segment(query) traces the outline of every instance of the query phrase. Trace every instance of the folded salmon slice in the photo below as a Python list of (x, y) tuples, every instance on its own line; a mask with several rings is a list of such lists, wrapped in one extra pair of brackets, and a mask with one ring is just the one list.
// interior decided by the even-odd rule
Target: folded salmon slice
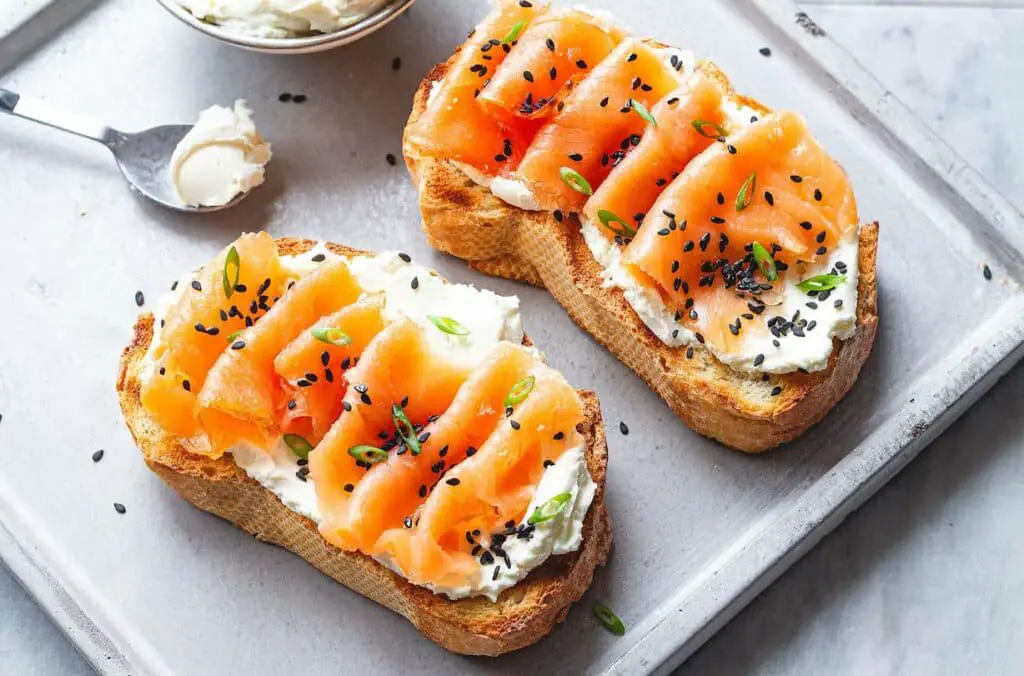
[(425, 156), (442, 157), (465, 163), (491, 176), (510, 166), (517, 165), (536, 126), (524, 128), (506, 124), (487, 114), (477, 100), (479, 94), (511, 51), (516, 34), (522, 34), (538, 15), (546, 11), (547, 3), (521, 3), (516, 0), (500, 0), (496, 8), (480, 23), (459, 52), (442, 83), (434, 85), (444, 87), (434, 98), (418, 121), (406, 130), (407, 141)]
[(274, 369), (274, 360), (290, 343), (322, 317), (356, 301), (362, 292), (344, 260), (338, 260), (325, 264), (291, 284), (278, 301), (255, 325), (241, 332), (221, 355), (210, 371), (198, 399), (198, 414), (200, 422), (211, 442), (211, 456), (218, 457), (235, 444), (243, 440), (265, 448), (279, 433), (276, 416), (285, 393)]
[[(633, 232), (637, 230), (661, 193), (684, 170), (688, 163), (714, 141), (714, 125), (724, 125), (723, 100), (725, 89), (723, 83), (698, 71), (685, 85), (662, 98), (650, 111), (657, 124), (647, 126), (638, 145), (625, 149), (625, 153), (616, 158), (617, 167), (588, 200), (583, 210), (585, 218), (594, 225), (602, 226), (601, 211), (612, 227), (601, 227), (601, 231), (611, 239), (618, 233), (629, 233), (620, 226), (625, 223)], [(694, 121), (706, 123), (703, 135), (694, 125)]]
[(546, 210), (578, 210), (588, 197), (562, 178), (563, 169), (571, 170), (584, 178), (592, 191), (602, 183), (628, 149), (639, 143), (646, 127), (650, 126), (648, 115), (650, 107), (680, 83), (663, 50), (654, 49), (637, 40), (629, 39), (623, 42), (565, 97), (560, 111), (540, 130), (527, 151), (515, 174), (529, 186), (539, 207)]
[[(140, 397), (143, 405), (163, 428), (180, 437), (191, 438), (202, 436), (202, 429), (196, 416), (196, 398), (205, 382), (209, 369), (228, 346), (227, 337), (262, 317), (277, 299), (288, 279), (278, 260), (276, 246), (272, 237), (265, 233), (243, 235), (202, 268), (187, 287), (175, 289), (181, 296), (164, 318), (161, 327), (154, 327), (163, 339), (153, 357), (157, 362), (153, 376), (142, 383)], [(207, 444), (197, 439), (194, 448), (204, 448)]]
[[(375, 299), (357, 302), (321, 319), (304, 331), (274, 359), (274, 370), (286, 381), (288, 397), (286, 408), (291, 424), (295, 425), (298, 417), (308, 417), (310, 426), (309, 436), (302, 434), (313, 446), (319, 442), (342, 411), (342, 401), (347, 385), (347, 370), (354, 366), (369, 343), (384, 327), (380, 301)], [(300, 413), (290, 415), (293, 410)]]
[(395, 405), (399, 406), (410, 425), (417, 438), (423, 434), (422, 427), (435, 416), (440, 416), (452, 403), (459, 388), (469, 375), (469, 369), (432, 350), (424, 329), (406, 319), (400, 319), (389, 325), (372, 339), (355, 367), (348, 372), (349, 385), (343, 401), (343, 412), (310, 456), (310, 467), (322, 516), (321, 533), (336, 546), (347, 545), (335, 534), (338, 524), (346, 524), (348, 504), (354, 491), (372, 466), (351, 455), (350, 449), (361, 446), (371, 446), (396, 455), (408, 453), (409, 445), (401, 438), (395, 419)]
[(569, 90), (612, 52), (625, 35), (621, 29), (606, 24), (587, 12), (575, 9), (550, 11), (536, 18), (524, 29), (510, 53), (476, 99), (493, 118), (510, 122), (534, 118), (544, 118), (555, 114), (560, 95)]
[(526, 511), (546, 466), (558, 460), (565, 451), (583, 442), (575, 426), (582, 420), (583, 410), (578, 394), (557, 372), (540, 363), (529, 370), (535, 381), (529, 396), (497, 428), (475, 454), (449, 470), (418, 511), (412, 526), (389, 529), (381, 535), (374, 553), (387, 556), (412, 582), (458, 587), (478, 579), (482, 566), (503, 565), (501, 544), (527, 516)]
[[(669, 307), (679, 309), (683, 322), (725, 336), (724, 328), (736, 318), (735, 309), (751, 300), (745, 297), (734, 300), (735, 294), (763, 295), (767, 281), (759, 270), (750, 249), (756, 241), (772, 253), (781, 270), (800, 261), (812, 262), (822, 257), (858, 224), (854, 194), (844, 172), (811, 137), (802, 119), (792, 112), (774, 113), (706, 148), (662, 194), (634, 240), (625, 249), (623, 262), (638, 278), (659, 288)], [(726, 292), (710, 294), (709, 290), (720, 288)]]
[(421, 434), (424, 440), (418, 453), (391, 454), (386, 462), (374, 466), (357, 486), (347, 506), (347, 513), (332, 523), (331, 530), (335, 544), (346, 550), (374, 551), (377, 539), (385, 530), (403, 527), (449, 468), (454, 467), (483, 444), (504, 417), (505, 399), (512, 388), (526, 377), (529, 370), (540, 362), (534, 351), (504, 342), (480, 365), (476, 367), (459, 389), (451, 404), (439, 419), (427, 425)]

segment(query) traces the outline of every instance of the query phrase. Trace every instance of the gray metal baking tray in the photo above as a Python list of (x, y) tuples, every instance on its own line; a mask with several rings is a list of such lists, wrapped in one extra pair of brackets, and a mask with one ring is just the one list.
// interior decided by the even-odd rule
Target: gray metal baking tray
[[(743, 456), (692, 434), (644, 385), (576, 327), (544, 291), (476, 275), (462, 263), (429, 250), (419, 233), (414, 190), (402, 168), (388, 165), (385, 153), (400, 153), (400, 135), (413, 91), (429, 66), (445, 57), (487, 8), (483, 2), (417, 2), (409, 15), (355, 45), (309, 57), (277, 57), (234, 51), (175, 22), (152, 1), (107, 0), (33, 52), (3, 48), (59, 26), (82, 3), (64, 2), (0, 39), (0, 84), (130, 129), (191, 119), (204, 106), (246, 96), (275, 151), (268, 182), (238, 208), (212, 217), (192, 218), (159, 211), (131, 197), (103, 149), (15, 120), (0, 119), (0, 288), (0, 555), (95, 666), (104, 673), (259, 673), (418, 672), (642, 673), (669, 671), (895, 473), (985, 391), (1024, 352), (1024, 219), (847, 54), (786, 1), (726, 0), (680, 5), (652, 0), (594, 0), (593, 5), (614, 10), (635, 32), (689, 47), (718, 61), (739, 88), (776, 107), (798, 109), (854, 179), (863, 216), (883, 223), (879, 264), (881, 325), (875, 350), (851, 395), (801, 440), (763, 456)], [(600, 392), (610, 434), (609, 506), (616, 526), (616, 550), (585, 599), (549, 638), (522, 652), (492, 661), (443, 653), (400, 618), (336, 584), (287, 552), (264, 545), (179, 500), (146, 470), (122, 423), (113, 390), (118, 354), (129, 337), (137, 289), (152, 303), (177, 273), (207, 258), (242, 229), (328, 238), (367, 248), (404, 250), (456, 281), (472, 282), (521, 296), (527, 330), (574, 384)], [(622, 639), (608, 634), (590, 616), (589, 605), (598, 598), (613, 607), (629, 626)], [(284, 91), (308, 95), (304, 104), (278, 102)], [(100, 447), (107, 453), (98, 465), (89, 458)], [(628, 437), (616, 431), (620, 419), (630, 424)]]

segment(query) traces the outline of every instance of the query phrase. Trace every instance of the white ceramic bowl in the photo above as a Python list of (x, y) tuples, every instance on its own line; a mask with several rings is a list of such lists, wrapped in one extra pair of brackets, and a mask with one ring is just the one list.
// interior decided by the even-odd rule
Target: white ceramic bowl
[(380, 8), (359, 21), (333, 32), (300, 37), (278, 38), (265, 38), (253, 37), (227, 30), (219, 26), (201, 21), (184, 8), (175, 0), (157, 0), (158, 3), (178, 19), (199, 31), (228, 44), (250, 50), (267, 53), (290, 54), (301, 54), (329, 50), (354, 41), (379, 29), (398, 16), (412, 4), (415, 0), (381, 0)]

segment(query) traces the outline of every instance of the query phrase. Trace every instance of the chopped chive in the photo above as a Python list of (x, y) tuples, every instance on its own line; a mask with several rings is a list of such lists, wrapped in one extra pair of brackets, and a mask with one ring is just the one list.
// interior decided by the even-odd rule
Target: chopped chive
[(844, 283), (847, 279), (845, 275), (841, 275), (823, 274), (806, 279), (797, 284), (797, 288), (805, 292), (814, 291), (828, 291), (836, 288), (839, 284)]
[[(602, 225), (615, 234), (624, 238), (629, 239), (633, 238), (637, 234), (635, 229), (628, 225), (623, 219), (612, 212), (602, 209), (597, 212), (598, 217)], [(619, 224), (617, 227), (612, 224)]]
[(530, 375), (515, 384), (510, 390), (506, 396), (504, 402), (505, 409), (519, 404), (525, 400), (533, 389), (536, 379), (534, 375)]
[(241, 329), (234, 332), (227, 337), (227, 343), (234, 343), (237, 338), (244, 332), (244, 329)]
[(379, 448), (369, 445), (356, 445), (348, 449), (348, 454), (357, 460), (372, 465), (387, 461), (389, 456), (387, 452)]
[(630, 107), (644, 120), (652, 125), (657, 126), (656, 120), (643, 103), (635, 99), (631, 98), (629, 102)]
[(737, 196), (735, 206), (737, 211), (741, 211), (748, 207), (752, 202), (756, 185), (756, 172), (752, 172), (743, 184)]
[(519, 21), (514, 25), (502, 40), (502, 44), (509, 45), (517, 40), (525, 26), (525, 21)]
[[(691, 124), (697, 132), (706, 138), (716, 139), (727, 136), (726, 130), (722, 126), (715, 123), (698, 119), (692, 121)], [(707, 128), (710, 128), (716, 133), (712, 134), (708, 133)]]
[(602, 625), (612, 633), (618, 636), (624, 635), (625, 631), (625, 626), (621, 619), (607, 606), (601, 603), (595, 603), (593, 607), (593, 615), (600, 621)]
[(459, 322), (449, 317), (438, 316), (434, 315), (427, 315), (427, 317), (438, 329), (447, 334), (463, 336), (470, 334), (470, 331)]
[(574, 190), (582, 194), (589, 196), (593, 194), (593, 189), (587, 180), (580, 174), (574, 170), (568, 167), (560, 167), (560, 174), (562, 181)]
[(396, 403), (392, 407), (392, 417), (396, 430), (400, 437), (404, 440), (412, 455), (418, 455), (421, 451), (415, 428), (405, 413), (402, 406)]
[(341, 347), (352, 344), (352, 338), (344, 332), (339, 329), (331, 327), (319, 327), (311, 330), (311, 333), (316, 339), (328, 344)]
[(296, 434), (285, 434), (283, 438), (285, 443), (294, 454), (300, 458), (308, 458), (309, 453), (315, 448), (303, 437)]
[(571, 492), (563, 492), (553, 497), (549, 500), (536, 508), (528, 520), (528, 524), (531, 525), (544, 522), (552, 519), (563, 511), (571, 498)]
[(775, 281), (777, 278), (777, 268), (774, 259), (766, 248), (756, 241), (752, 243), (752, 251), (756, 262), (764, 276), (770, 281)]
[[(229, 298), (234, 294), (235, 286), (239, 283), (240, 275), (240, 258), (235, 246), (231, 246), (228, 252), (225, 260), (222, 279), (225, 296)], [(231, 280), (231, 270), (235, 279)]]

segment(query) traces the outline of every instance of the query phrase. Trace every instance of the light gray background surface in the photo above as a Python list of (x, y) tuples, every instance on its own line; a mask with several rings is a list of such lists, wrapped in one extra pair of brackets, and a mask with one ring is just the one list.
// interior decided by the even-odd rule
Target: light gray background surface
[[(681, 673), (1019, 673), (1024, 658), (1019, 609), (1024, 601), (1024, 546), (1018, 521), (1024, 505), (1024, 366), (1019, 366), (893, 482), (736, 618), (683, 668)], [(839, 3), (808, 8), (812, 15), (1014, 203), (1024, 207), (1024, 136), (1017, 120), (1024, 79), (1024, 10), (1011, 8), (991, 9), (963, 1), (936, 7), (914, 2), (912, 7)], [(89, 674), (90, 669), (11, 577), (0, 567), (0, 674)]]

